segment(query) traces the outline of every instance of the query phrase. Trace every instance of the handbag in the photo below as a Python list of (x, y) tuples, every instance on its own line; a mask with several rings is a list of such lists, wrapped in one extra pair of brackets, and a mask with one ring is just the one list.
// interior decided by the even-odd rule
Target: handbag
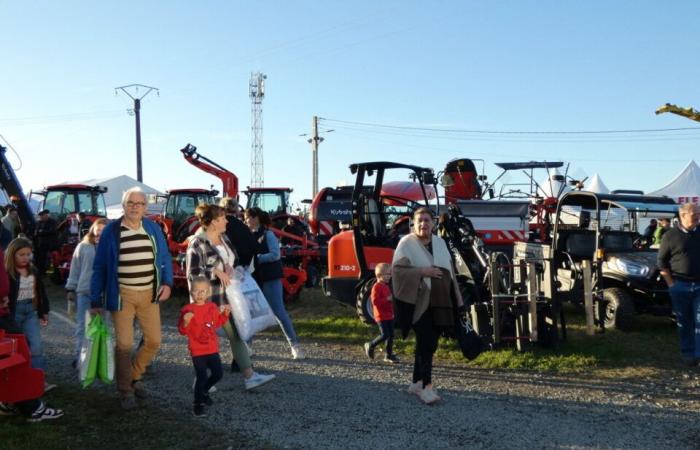
[(251, 275), (245, 271), (237, 269), (235, 274), (232, 278), (231, 282), (226, 288), (226, 297), (230, 305), (233, 319), (240, 338), (244, 341), (250, 340), (254, 335), (263, 330), (278, 324), (277, 319), (258, 285)]
[(469, 360), (473, 360), (477, 357), (484, 351), (486, 347), (482, 339), (474, 330), (467, 312), (456, 314), (455, 333), (461, 351), (464, 357)]

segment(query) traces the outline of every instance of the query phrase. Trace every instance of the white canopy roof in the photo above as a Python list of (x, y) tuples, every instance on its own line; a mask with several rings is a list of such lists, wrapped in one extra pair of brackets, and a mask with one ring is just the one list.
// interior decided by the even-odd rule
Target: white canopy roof
[(692, 159), (683, 170), (670, 182), (659, 190), (650, 193), (647, 195), (662, 196), (667, 196), (672, 198), (678, 203), (700, 203), (700, 168)]
[(598, 173), (595, 173), (585, 184), (584, 190), (589, 192), (606, 194), (610, 192), (608, 188), (602, 180)]

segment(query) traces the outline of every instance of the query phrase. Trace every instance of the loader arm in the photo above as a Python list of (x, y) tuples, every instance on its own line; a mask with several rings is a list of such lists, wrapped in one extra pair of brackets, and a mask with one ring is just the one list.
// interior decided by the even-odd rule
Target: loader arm
[(237, 199), (239, 194), (238, 181), (238, 177), (231, 172), (215, 162), (203, 156), (197, 152), (197, 148), (191, 144), (187, 144), (181, 151), (185, 159), (194, 166), (205, 172), (213, 175), (221, 179), (223, 186), (223, 191), (224, 195)]
[(656, 110), (655, 113), (656, 115), (668, 112), (682, 116), (694, 121), (700, 122), (700, 112), (691, 107), (687, 108), (683, 108), (676, 105), (667, 103)]
[(29, 204), (28, 200), (23, 191), (20, 183), (11, 165), (5, 156), (7, 149), (0, 145), (0, 189), (4, 190), (7, 195), (8, 199), (11, 199), (17, 208), (23, 232), (32, 238), (36, 224), (36, 220)]

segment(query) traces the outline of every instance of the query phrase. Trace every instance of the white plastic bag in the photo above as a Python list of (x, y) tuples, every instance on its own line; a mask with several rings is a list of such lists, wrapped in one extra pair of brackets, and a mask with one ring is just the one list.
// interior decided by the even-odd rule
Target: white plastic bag
[(278, 323), (275, 316), (261, 290), (250, 274), (244, 271), (237, 270), (232, 278), (232, 281), (226, 289), (226, 296), (232, 310), (232, 315), (239, 335), (242, 340), (247, 341), (257, 333)]

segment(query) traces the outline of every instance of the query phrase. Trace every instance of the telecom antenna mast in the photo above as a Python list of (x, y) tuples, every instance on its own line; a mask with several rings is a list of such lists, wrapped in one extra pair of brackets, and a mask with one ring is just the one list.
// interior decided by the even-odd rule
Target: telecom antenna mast
[(252, 135), (251, 150), (251, 182), (253, 187), (262, 187), (264, 183), (263, 139), (262, 104), (265, 92), (265, 80), (268, 77), (260, 72), (251, 73), (249, 85), (249, 95), (251, 99), (251, 131)]

